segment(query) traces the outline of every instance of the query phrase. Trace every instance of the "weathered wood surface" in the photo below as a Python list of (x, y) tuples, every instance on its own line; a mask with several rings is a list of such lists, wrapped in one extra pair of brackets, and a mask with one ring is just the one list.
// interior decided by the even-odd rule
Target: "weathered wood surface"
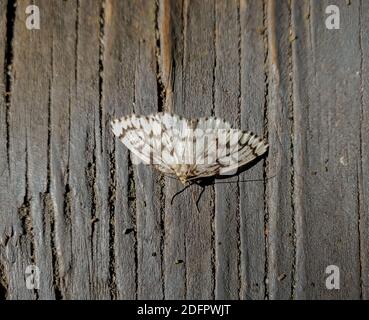
[[(368, 298), (369, 294), (369, 210), (369, 114), (368, 3), (364, 0), (297, 1), (257, 0), (171, 0), (33, 1), (41, 10), (41, 30), (28, 30), (25, 25), (27, 1), (0, 0), (0, 68), (3, 72), (0, 92), (0, 298), (15, 299), (346, 299)], [(216, 115), (225, 118), (235, 126), (251, 130), (266, 137), (270, 145), (269, 154), (251, 168), (225, 183), (209, 186), (201, 199), (198, 213), (194, 201), (202, 190), (194, 185), (170, 204), (171, 196), (182, 187), (179, 182), (162, 176), (149, 167), (136, 166), (126, 148), (112, 136), (109, 125), (111, 119), (134, 112), (147, 114), (163, 109), (190, 117)], [(336, 3), (341, 13), (341, 30), (327, 30), (325, 8)], [(30, 291), (25, 285), (25, 268), (35, 264), (40, 270), (40, 289)], [(340, 267), (340, 290), (328, 290), (325, 284), (329, 264)]]

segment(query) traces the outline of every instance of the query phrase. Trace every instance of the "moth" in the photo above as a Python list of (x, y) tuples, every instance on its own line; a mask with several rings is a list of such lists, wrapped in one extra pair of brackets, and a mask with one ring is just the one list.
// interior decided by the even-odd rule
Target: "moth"
[(175, 196), (191, 185), (212, 177), (229, 176), (236, 174), (238, 170), (266, 152), (269, 145), (261, 138), (251, 132), (235, 129), (225, 120), (215, 117), (208, 117), (189, 119), (168, 112), (160, 112), (149, 115), (138, 115), (134, 114), (113, 120), (111, 124), (113, 132), (119, 139), (139, 160), (148, 165), (152, 165), (165, 175), (179, 179), (186, 187), (181, 191), (173, 196), (172, 202)]

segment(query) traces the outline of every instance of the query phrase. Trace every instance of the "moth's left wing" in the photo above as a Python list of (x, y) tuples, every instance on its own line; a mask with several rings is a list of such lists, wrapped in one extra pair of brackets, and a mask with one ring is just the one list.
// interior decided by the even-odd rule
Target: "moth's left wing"
[(175, 174), (168, 163), (170, 163), (170, 158), (167, 162), (163, 158), (163, 154), (166, 157), (171, 156), (163, 152), (162, 137), (166, 128), (160, 120), (157, 115), (139, 116), (132, 114), (132, 115), (113, 120), (111, 124), (113, 132), (128, 149), (143, 162), (146, 164), (151, 164), (159, 170), (166, 174)]

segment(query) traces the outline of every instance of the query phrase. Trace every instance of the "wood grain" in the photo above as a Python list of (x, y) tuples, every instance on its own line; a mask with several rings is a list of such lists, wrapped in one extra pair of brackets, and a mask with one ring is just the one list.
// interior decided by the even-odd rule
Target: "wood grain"
[(367, 258), (369, 254), (368, 231), (369, 219), (368, 221), (369, 203), (369, 153), (369, 110), (368, 106), (369, 94), (368, 95), (369, 83), (368, 78), (364, 76), (369, 70), (369, 62), (368, 58), (364, 53), (369, 49), (368, 44), (368, 35), (365, 31), (365, 26), (369, 24), (368, 16), (364, 14), (369, 8), (368, 3), (363, 1), (359, 5), (360, 23), (360, 32), (359, 47), (361, 56), (360, 77), (360, 126), (361, 130), (359, 138), (360, 148), (358, 166), (359, 200), (358, 212), (359, 226), (359, 241), (360, 258), (361, 286), (362, 298), (367, 299), (369, 298), (369, 288), (368, 284), (369, 280), (368, 266)]
[[(361, 142), (361, 72), (362, 58), (360, 44), (360, 21), (352, 18), (360, 15), (359, 2), (352, 3), (345, 10), (346, 14), (341, 17), (342, 28), (337, 32), (332, 32), (316, 21), (324, 18), (324, 10), (329, 1), (313, 2), (310, 7), (295, 5), (293, 10), (295, 35), (302, 38), (294, 43), (295, 68), (294, 77), (295, 133), (294, 150), (295, 166), (297, 233), (297, 279), (296, 294), (297, 298), (331, 299), (345, 298), (358, 299), (361, 295), (361, 280), (359, 218), (362, 214), (359, 210), (365, 210), (360, 203)], [(326, 267), (331, 264), (339, 266), (341, 274), (341, 290), (327, 290), (324, 283)]]
[[(239, 270), (241, 279), (240, 288), (240, 299), (264, 299), (266, 295), (265, 283), (266, 261), (266, 237), (265, 229), (266, 225), (265, 184), (266, 175), (264, 174), (265, 158), (239, 176), (239, 181), (248, 181), (239, 183), (240, 193), (239, 203), (240, 207), (240, 245)], [(267, 56), (265, 21), (266, 9), (264, 4), (260, 1), (240, 1), (240, 53), (241, 109), (241, 128), (245, 130), (252, 130), (256, 133), (265, 137), (267, 133), (265, 126), (265, 117), (267, 86), (268, 79), (265, 65)]]
[(266, 206), (267, 216), (266, 220), (267, 246), (267, 296), (272, 299), (286, 299), (291, 296), (294, 273), (294, 213), (292, 200), (293, 196), (291, 160), (292, 141), (291, 143), (292, 125), (290, 120), (291, 110), (291, 88), (289, 80), (290, 71), (289, 57), (290, 53), (289, 28), (289, 8), (287, 2), (267, 1), (266, 14), (268, 20), (267, 31), (267, 42), (268, 48), (267, 64), (268, 90), (267, 94), (266, 125), (270, 147), (266, 167), (266, 176), (273, 178), (266, 181)]
[[(239, 50), (240, 42), (240, 28), (239, 5), (237, 1), (216, 1), (215, 18), (216, 23), (215, 28), (215, 50), (214, 97), (215, 115), (228, 121), (235, 127), (239, 127), (240, 123), (240, 100), (241, 94), (240, 90), (241, 86), (240, 81), (240, 54)], [(238, 183), (223, 183), (215, 185), (215, 244), (216, 252), (215, 257), (216, 261), (215, 272), (215, 299), (238, 299), (240, 286), (239, 275), (239, 236), (240, 223), (239, 202), (239, 187)], [(235, 21), (230, 26), (229, 21)]]

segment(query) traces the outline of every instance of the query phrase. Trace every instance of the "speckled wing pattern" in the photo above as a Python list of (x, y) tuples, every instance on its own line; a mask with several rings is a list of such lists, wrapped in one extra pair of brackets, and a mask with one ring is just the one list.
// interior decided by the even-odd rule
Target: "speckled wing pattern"
[(111, 122), (113, 132), (127, 148), (145, 164), (152, 164), (159, 170), (165, 174), (179, 177), (184, 175), (188, 181), (206, 177), (229, 174), (253, 160), (267, 151), (268, 146), (263, 140), (252, 133), (231, 128), (230, 123), (215, 117), (201, 118), (189, 120), (174, 114), (161, 112), (145, 116), (131, 115), (116, 119)]

